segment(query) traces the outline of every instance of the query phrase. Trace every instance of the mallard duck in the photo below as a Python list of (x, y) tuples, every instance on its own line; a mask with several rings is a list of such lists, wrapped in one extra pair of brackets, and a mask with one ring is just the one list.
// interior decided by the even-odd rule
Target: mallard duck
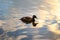
[(35, 23), (35, 18), (37, 18), (34, 14), (32, 18), (27, 16), (28, 17), (22, 17), (20, 20), (25, 23), (27, 24), (32, 23), (34, 27), (35, 26), (39, 23)]

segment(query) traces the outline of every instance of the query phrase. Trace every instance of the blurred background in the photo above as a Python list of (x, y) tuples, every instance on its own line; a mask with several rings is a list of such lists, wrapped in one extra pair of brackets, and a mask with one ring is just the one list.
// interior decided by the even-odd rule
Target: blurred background
[[(0, 0), (0, 40), (60, 40), (60, 1), (58, 0)], [(38, 21), (38, 25), (35, 27), (32, 26), (32, 24), (26, 24), (19, 20), (21, 18), (25, 16), (33, 17), (31, 16), (34, 15), (35, 15), (39, 18), (35, 21)]]

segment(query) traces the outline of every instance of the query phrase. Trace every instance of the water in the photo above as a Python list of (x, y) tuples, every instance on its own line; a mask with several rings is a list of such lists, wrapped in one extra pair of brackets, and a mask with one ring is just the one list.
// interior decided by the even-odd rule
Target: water
[[(46, 0), (47, 1), (44, 0), (0, 0), (0, 40), (60, 40), (60, 33), (59, 26), (60, 28), (58, 17), (55, 18), (56, 15), (53, 15), (51, 12), (51, 7), (52, 9), (51, 5), (53, 4), (48, 4), (48, 2), (51, 2)], [(39, 18), (35, 20), (38, 22), (38, 25), (35, 27), (32, 26), (32, 24), (25, 24), (19, 20), (21, 18), (25, 16), (29, 16), (32, 17), (32, 15), (35, 15)]]

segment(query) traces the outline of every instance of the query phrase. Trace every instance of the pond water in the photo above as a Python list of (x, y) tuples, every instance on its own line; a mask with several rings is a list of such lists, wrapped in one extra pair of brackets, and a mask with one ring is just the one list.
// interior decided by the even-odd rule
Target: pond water
[[(0, 0), (0, 40), (60, 40), (60, 24), (59, 26), (60, 22), (60, 17), (59, 19), (60, 16), (57, 16), (60, 14), (57, 15), (53, 13), (54, 12), (57, 11), (57, 13), (60, 13), (59, 11), (56, 10), (60, 9), (59, 7), (57, 9), (53, 8), (55, 7), (51, 5), (55, 5), (56, 7), (55, 2), (54, 1), (58, 1), (56, 3), (56, 4), (60, 4), (58, 0), (55, 0), (51, 1), (53, 0), (47, 1), (49, 0), (44, 1), (46, 0)], [(25, 16), (33, 17), (31, 16), (34, 15), (35, 15), (39, 18), (35, 20), (37, 21), (35, 22), (38, 22), (38, 25), (35, 27), (31, 25), (33, 24), (26, 24), (19, 20), (21, 18)], [(60, 5), (56, 5), (58, 6), (60, 6)], [(53, 2), (54, 2), (55, 3), (51, 3)], [(52, 11), (50, 10), (53, 10), (53, 12)]]

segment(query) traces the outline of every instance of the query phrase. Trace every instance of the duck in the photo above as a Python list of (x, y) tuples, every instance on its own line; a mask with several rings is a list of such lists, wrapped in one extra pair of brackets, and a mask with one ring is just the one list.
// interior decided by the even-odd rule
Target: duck
[(36, 15), (31, 16), (33, 17), (25, 16), (27, 17), (22, 17), (22, 18), (18, 20), (20, 20), (24, 23), (28, 24), (32, 23), (33, 26), (35, 26), (39, 23), (35, 23), (35, 17), (37, 19)]

